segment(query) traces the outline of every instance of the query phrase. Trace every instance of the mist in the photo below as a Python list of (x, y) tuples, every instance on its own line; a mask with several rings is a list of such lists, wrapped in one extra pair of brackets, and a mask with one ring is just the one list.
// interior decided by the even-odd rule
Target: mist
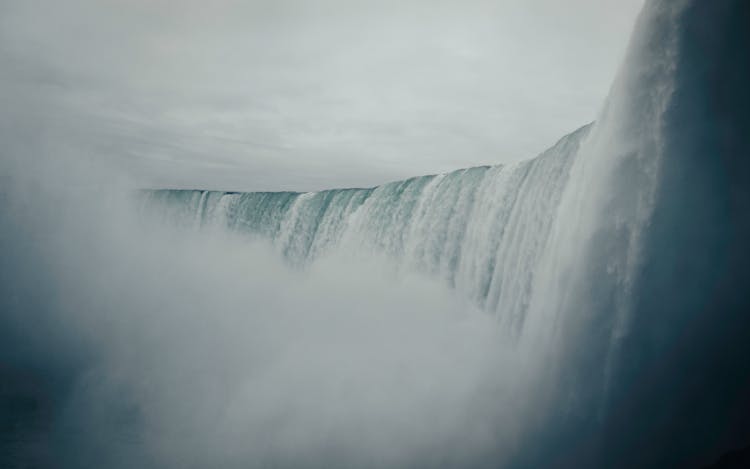
[[(144, 220), (137, 210), (137, 199), (124, 191), (93, 192), (87, 188), (58, 194), (45, 190), (7, 194), (3, 244), (3, 373), (8, 381), (9, 425), (22, 425), (21, 438), (4, 444), (3, 452), (24, 461), (73, 467), (105, 464), (109, 467), (352, 467), (454, 466), (462, 463), (487, 464), (512, 451), (521, 428), (520, 403), (505, 407), (496, 404), (519, 390), (518, 357), (492, 317), (430, 277), (397, 269), (385, 257), (361, 256), (356, 260), (333, 254), (305, 268), (289, 266), (269, 244), (217, 230), (185, 231)], [(25, 396), (36, 404), (29, 408), (17, 403)]]

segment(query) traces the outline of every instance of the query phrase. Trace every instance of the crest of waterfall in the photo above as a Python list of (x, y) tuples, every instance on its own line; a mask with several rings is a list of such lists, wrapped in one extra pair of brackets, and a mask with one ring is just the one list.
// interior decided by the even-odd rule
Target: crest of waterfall
[(417, 177), (366, 189), (345, 189), (306, 193), (234, 193), (207, 191), (158, 190), (143, 194), (147, 208), (183, 226), (225, 228), (270, 240), (289, 261), (296, 264), (308, 263), (335, 250), (345, 250), (347, 254), (372, 253), (386, 255), (403, 268), (436, 276), (489, 311), (496, 313), (500, 321), (514, 330), (520, 330), (528, 308), (540, 258), (555, 218), (575, 155), (590, 129), (586, 126), (560, 140), (556, 145), (535, 159), (512, 164), (469, 168), (445, 174)]

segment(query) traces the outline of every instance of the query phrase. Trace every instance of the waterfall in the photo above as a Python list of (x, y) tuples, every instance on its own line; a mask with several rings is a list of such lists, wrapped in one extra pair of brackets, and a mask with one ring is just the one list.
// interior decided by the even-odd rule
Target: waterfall
[(567, 136), (537, 158), (513, 164), (469, 168), (445, 174), (417, 177), (366, 189), (345, 189), (306, 193), (232, 193), (207, 191), (159, 190), (146, 192), (143, 197), (148, 210), (186, 227), (228, 228), (251, 236), (270, 240), (280, 252), (293, 263), (308, 263), (334, 250), (345, 250), (355, 256), (360, 253), (385, 255), (403, 267), (437, 277), (498, 316), (499, 320), (513, 330), (521, 330), (528, 307), (542, 252), (557, 214), (559, 204), (576, 154), (590, 127), (586, 126)]

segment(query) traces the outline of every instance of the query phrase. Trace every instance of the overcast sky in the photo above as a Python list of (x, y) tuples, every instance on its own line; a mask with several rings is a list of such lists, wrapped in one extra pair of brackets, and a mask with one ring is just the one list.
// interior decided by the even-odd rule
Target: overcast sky
[[(250, 190), (311, 189), (342, 186), (365, 186), (414, 175), (439, 172), (474, 165), (508, 162), (535, 156), (565, 134), (595, 118), (623, 56), (632, 26), (644, 0), (245, 0), (70, 0), (66, 1), (0, 0), (0, 92), (5, 122), (47, 141), (43, 148), (85, 154), (133, 176), (139, 185)], [(7, 136), (20, 133), (6, 129), (4, 145), (13, 147)]]

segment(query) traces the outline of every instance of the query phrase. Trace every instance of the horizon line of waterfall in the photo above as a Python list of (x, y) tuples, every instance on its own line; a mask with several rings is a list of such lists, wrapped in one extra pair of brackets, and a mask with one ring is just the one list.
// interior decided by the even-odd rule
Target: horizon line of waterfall
[(386, 254), (401, 266), (438, 277), (488, 311), (498, 313), (499, 319), (514, 328), (520, 328), (529, 302), (536, 265), (545, 245), (572, 164), (581, 142), (591, 128), (589, 124), (564, 137), (551, 148), (535, 158), (511, 164), (468, 168), (444, 174), (415, 177), (366, 189), (335, 189), (316, 192), (233, 192), (161, 189), (144, 191), (143, 207), (147, 213), (157, 215), (169, 223), (188, 228), (216, 227), (267, 239), (293, 264), (303, 265), (335, 249)]

